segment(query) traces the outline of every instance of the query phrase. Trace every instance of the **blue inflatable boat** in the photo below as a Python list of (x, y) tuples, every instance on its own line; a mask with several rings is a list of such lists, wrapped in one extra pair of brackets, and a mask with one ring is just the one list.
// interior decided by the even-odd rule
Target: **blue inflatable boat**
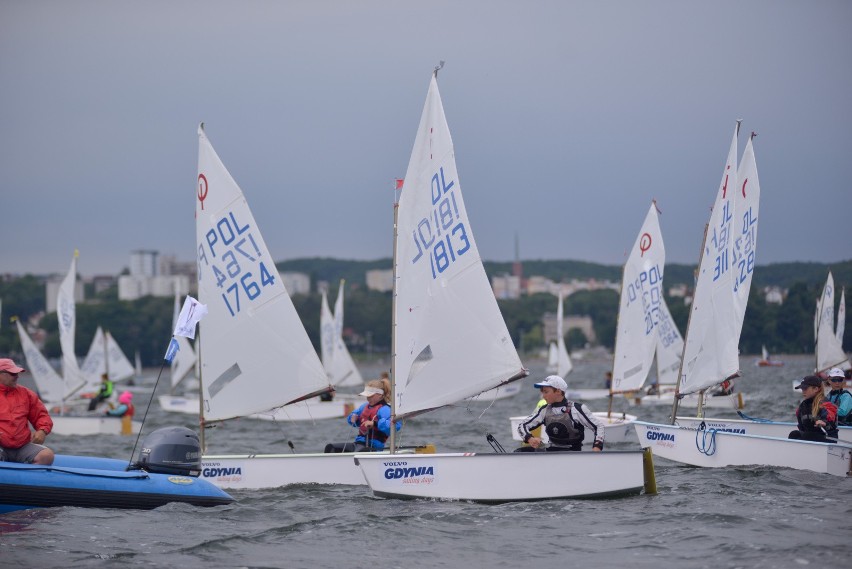
[[(47, 466), (6, 462), (0, 462), (0, 513), (32, 508), (68, 506), (79, 507), (135, 509), (152, 509), (174, 501), (207, 507), (233, 503), (232, 497), (206, 480), (197, 477), (200, 470), (200, 452), (183, 444), (159, 444), (145, 440), (140, 461), (128, 470), (128, 461), (108, 458), (56, 455), (53, 465)], [(174, 429), (160, 429), (168, 432), (165, 437), (174, 440)], [(154, 432), (155, 439), (162, 439), (163, 432)], [(191, 439), (181, 432), (180, 437)], [(187, 429), (179, 429), (193, 434)]]

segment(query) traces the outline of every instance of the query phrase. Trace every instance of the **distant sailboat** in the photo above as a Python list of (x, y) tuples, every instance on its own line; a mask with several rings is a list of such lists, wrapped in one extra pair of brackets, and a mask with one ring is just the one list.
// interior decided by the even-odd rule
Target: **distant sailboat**
[(135, 374), (135, 370), (113, 337), (108, 331), (104, 332), (102, 328), (98, 326), (91, 345), (83, 364), (80, 368), (87, 382), (84, 391), (99, 390), (102, 375), (106, 373), (111, 381), (118, 382), (132, 378)]
[(763, 345), (761, 349), (761, 358), (756, 363), (757, 366), (762, 367), (780, 367), (784, 365), (784, 361), (776, 360), (772, 359), (765, 345)]
[[(842, 346), (842, 335), (845, 330), (845, 323), (841, 326), (838, 320), (838, 326), (842, 332), (838, 334), (835, 326), (834, 305), (835, 292), (833, 274), (829, 271), (823, 291), (818, 303), (818, 310), (816, 323), (815, 346), (815, 373), (821, 373), (833, 367), (839, 367), (844, 370), (852, 368), (852, 365)], [(845, 294), (841, 296), (842, 302), (840, 306), (845, 320)]]
[(342, 336), (343, 324), (343, 314), (344, 280), (341, 279), (333, 315), (330, 311), (326, 294), (323, 290), (320, 323), (321, 347), (321, 357), (323, 366), (332, 384), (336, 387), (363, 385), (364, 381), (348, 350)]

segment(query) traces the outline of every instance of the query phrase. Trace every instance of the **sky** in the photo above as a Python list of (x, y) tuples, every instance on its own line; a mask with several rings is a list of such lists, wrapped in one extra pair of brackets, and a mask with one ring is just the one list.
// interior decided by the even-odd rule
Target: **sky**
[(754, 143), (761, 188), (757, 264), (794, 261), (836, 262), (852, 258), (852, 3), (842, 0), (697, 2), (436, 0), (427, 2), (315, 0), (293, 1), (0, 1), (0, 194), (4, 216), (0, 225), (0, 274), (65, 273), (76, 248), (80, 276), (116, 274), (129, 265), (130, 251), (146, 248), (192, 262), (199, 122), (247, 199), (275, 260), (317, 256), (369, 260), (392, 256), (393, 180), (405, 174), (433, 67), (446, 61), (438, 79), (472, 231), (484, 261), (512, 261), (517, 234), (521, 259), (574, 259), (617, 265), (624, 263), (652, 199), (657, 199), (668, 262), (695, 264), (737, 118), (743, 120), (739, 141), (740, 154), (751, 131), (759, 133)]

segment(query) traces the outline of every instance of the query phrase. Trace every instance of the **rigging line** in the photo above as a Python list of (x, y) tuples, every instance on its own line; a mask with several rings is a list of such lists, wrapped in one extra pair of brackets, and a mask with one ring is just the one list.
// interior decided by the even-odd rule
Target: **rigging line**
[[(157, 388), (165, 366), (166, 360), (163, 360), (154, 385), (151, 395), (147, 404), (137, 436), (133, 446), (127, 468), (128, 470), (132, 467), (134, 455), (140, 438), (144, 428), (145, 423), (151, 404), (156, 393)], [(175, 339), (173, 335), (171, 339)]]

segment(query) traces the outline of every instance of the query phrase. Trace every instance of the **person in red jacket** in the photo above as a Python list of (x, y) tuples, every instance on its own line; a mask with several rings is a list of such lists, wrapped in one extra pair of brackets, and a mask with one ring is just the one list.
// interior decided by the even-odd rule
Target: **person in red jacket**
[[(12, 359), (0, 358), (0, 461), (4, 461), (45, 465), (53, 464), (54, 452), (42, 444), (52, 429), (53, 423), (45, 406), (33, 391), (17, 384), (19, 374), (27, 370), (15, 364)], [(30, 423), (36, 431), (30, 433)]]

